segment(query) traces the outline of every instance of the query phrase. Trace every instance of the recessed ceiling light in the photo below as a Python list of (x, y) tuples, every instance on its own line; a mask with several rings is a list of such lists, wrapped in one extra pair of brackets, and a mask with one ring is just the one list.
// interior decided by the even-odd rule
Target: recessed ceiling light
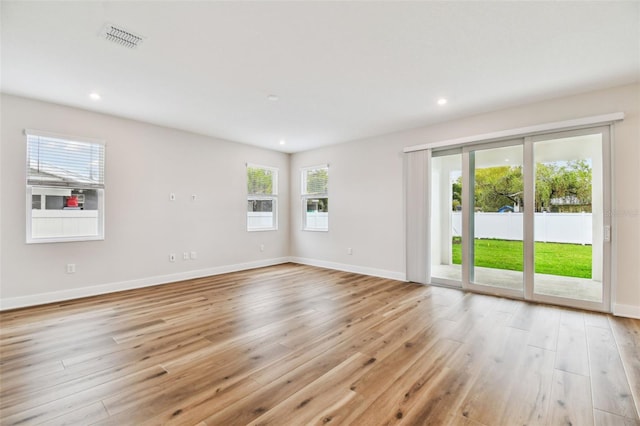
[(101, 95), (96, 92), (93, 92), (89, 94), (89, 96), (91, 99), (96, 101), (101, 99)]
[(279, 99), (279, 97), (278, 96), (274, 94), (271, 94), (267, 96), (267, 99), (270, 101), (278, 101)]
[(505, 162), (509, 162), (510, 161), (507, 157), (505, 160)]
[(448, 102), (446, 98), (440, 98), (437, 100), (437, 104), (440, 105), (444, 105), (448, 103), (446, 102)]
[(284, 140), (280, 140), (279, 143), (281, 145), (285, 145), (286, 143), (286, 141)]

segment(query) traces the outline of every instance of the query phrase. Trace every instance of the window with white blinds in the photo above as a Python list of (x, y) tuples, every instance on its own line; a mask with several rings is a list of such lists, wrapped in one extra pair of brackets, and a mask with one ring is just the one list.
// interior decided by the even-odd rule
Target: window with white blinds
[(329, 168), (327, 164), (319, 166), (303, 168), (301, 174), (302, 220), (303, 230), (318, 231), (328, 231), (328, 200)]
[(71, 187), (104, 188), (104, 166), (105, 148), (104, 144), (69, 140), (27, 133), (27, 160), (28, 172), (27, 183), (31, 185), (41, 185)]
[(276, 230), (278, 226), (277, 204), (278, 184), (278, 168), (247, 164), (247, 200), (248, 204), (247, 213), (247, 231), (259, 231)]
[(27, 243), (98, 240), (104, 239), (104, 192), (105, 146), (102, 142), (55, 135), (37, 131), (25, 130), (27, 146), (26, 153), (27, 230)]

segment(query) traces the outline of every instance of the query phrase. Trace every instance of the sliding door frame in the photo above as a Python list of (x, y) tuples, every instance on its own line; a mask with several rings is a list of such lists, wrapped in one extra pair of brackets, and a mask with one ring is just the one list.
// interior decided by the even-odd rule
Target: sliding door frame
[[(434, 277), (432, 274), (432, 259), (429, 257), (429, 279), (431, 284), (455, 288), (462, 289), (465, 275), (464, 267), (465, 266), (463, 262), (461, 266), (461, 279), (460, 281), (452, 279), (439, 277)], [(428, 160), (432, 161), (435, 158), (444, 157), (450, 155), (460, 155), (461, 159), (460, 166), (463, 177), (464, 175), (463, 168), (464, 160), (464, 156), (462, 147), (457, 147), (453, 148), (448, 148), (432, 151)], [(429, 165), (429, 178), (428, 187), (429, 193), (428, 210), (430, 213), (428, 219), (429, 239), (428, 243), (431, 247), (432, 243), (432, 231), (433, 201), (432, 191), (433, 185), (432, 176), (433, 170), (433, 166)], [(464, 182), (463, 184), (463, 191), (461, 195), (464, 201)], [(464, 211), (462, 211), (462, 223), (464, 223)], [(464, 252), (464, 244), (462, 244), (462, 249)], [(430, 249), (430, 256), (433, 252)], [(464, 231), (464, 224), (462, 228)]]
[[(602, 137), (603, 220), (604, 232), (611, 234), (612, 220), (611, 210), (612, 200), (611, 136), (613, 129), (613, 124), (585, 127), (575, 130), (560, 130), (534, 135), (510, 138), (506, 140), (469, 143), (457, 147), (462, 149), (462, 272), (461, 282), (436, 278), (433, 282), (438, 285), (445, 285), (479, 293), (489, 294), (596, 311), (611, 312), (611, 299), (612, 249), (611, 238), (602, 240), (603, 247), (602, 302), (594, 302), (535, 293), (535, 231), (534, 227), (535, 207), (535, 176), (534, 143), (541, 141), (600, 133)], [(521, 145), (523, 149), (524, 208), (523, 213), (523, 290), (516, 290), (476, 283), (472, 279), (472, 263), (474, 259), (474, 222), (472, 215), (474, 211), (474, 178), (471, 173), (475, 168), (473, 151), (475, 151)], [(429, 253), (427, 279), (431, 282), (430, 266), (432, 261)], [(435, 148), (434, 152), (452, 151), (452, 147)], [(427, 211), (432, 211), (431, 196), (428, 197)], [(428, 227), (431, 227), (431, 213), (427, 217)], [(430, 188), (431, 178), (429, 174), (427, 187)], [(429, 162), (433, 155), (429, 155)]]
[[(475, 259), (474, 252), (475, 243), (474, 234), (475, 221), (473, 215), (475, 212), (475, 196), (474, 191), (475, 183), (472, 171), (475, 171), (475, 151), (508, 147), (513, 146), (523, 146), (524, 142), (524, 138), (513, 138), (504, 141), (480, 143), (463, 146), (462, 172), (463, 180), (462, 196), (463, 202), (462, 206), (463, 254), (462, 258), (463, 272), (462, 288), (468, 290), (483, 293), (520, 299), (524, 299), (524, 291), (476, 283), (473, 279), (472, 274), (472, 263)], [(526, 271), (523, 271), (523, 289), (524, 287)]]
[[(525, 228), (525, 233), (531, 234), (528, 242), (525, 236), (525, 269), (527, 264), (531, 264), (531, 272), (524, 277), (530, 281), (525, 287), (525, 299), (546, 303), (596, 311), (611, 312), (611, 302), (612, 246), (611, 242), (612, 236), (612, 187), (611, 139), (612, 125), (573, 130), (561, 131), (539, 135), (525, 137), (525, 150), (529, 155), (530, 167), (525, 169)], [(535, 272), (533, 268), (535, 260), (534, 231), (535, 180), (534, 155), (534, 143), (542, 141), (590, 135), (601, 134), (602, 176), (602, 216), (603, 238), (601, 242), (602, 246), (602, 273), (601, 302), (596, 302), (535, 293)], [(531, 190), (527, 192), (527, 183)], [(592, 221), (597, 219), (592, 216)], [(604, 236), (608, 233), (608, 238)]]

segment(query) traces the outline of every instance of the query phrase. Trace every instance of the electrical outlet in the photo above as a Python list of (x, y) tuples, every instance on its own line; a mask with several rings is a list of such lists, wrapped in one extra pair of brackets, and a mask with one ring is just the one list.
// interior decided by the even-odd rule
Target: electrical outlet
[(347, 248), (347, 253), (348, 255), (352, 255), (353, 253), (352, 248)]
[(194, 203), (197, 199), (197, 194), (192, 194), (191, 197), (192, 201), (194, 201)]
[(176, 260), (176, 255), (172, 253), (172, 254), (169, 255), (169, 261), (171, 262), (175, 262)]
[(190, 256), (192, 260), (198, 259), (197, 258), (197, 252), (195, 251), (191, 251)]
[(263, 252), (264, 252), (265, 247), (264, 244), (261, 244), (260, 247), (260, 251)]
[(189, 253), (187, 252), (183, 252), (183, 260), (189, 260)]
[(76, 265), (74, 264), (67, 264), (66, 267), (66, 272), (69, 274), (75, 273), (76, 271)]
[(175, 193), (170, 193), (169, 195), (169, 199), (170, 201), (174, 201), (176, 200), (176, 196)]

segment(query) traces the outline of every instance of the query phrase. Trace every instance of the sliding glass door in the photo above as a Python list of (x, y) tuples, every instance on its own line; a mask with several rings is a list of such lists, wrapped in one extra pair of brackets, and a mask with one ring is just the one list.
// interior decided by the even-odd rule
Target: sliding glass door
[(469, 212), (469, 286), (477, 290), (484, 290), (496, 293), (522, 297), (524, 282), (523, 268), (524, 262), (523, 239), (523, 213), (524, 187), (523, 162), (523, 144), (521, 140), (502, 143), (485, 145), (468, 149), (469, 190), (470, 196), (469, 209), (473, 208), (473, 213)]
[(435, 283), (461, 287), (462, 274), (462, 149), (437, 152), (432, 156), (430, 189), (431, 195), (430, 247), (431, 251), (431, 281)]
[(430, 201), (429, 237), (430, 241), (430, 282), (461, 287), (476, 291), (597, 310), (608, 310), (609, 298), (610, 248), (610, 187), (609, 176), (610, 152), (608, 126), (462, 147), (458, 149), (432, 152), (429, 177)]
[(609, 179), (609, 153), (608, 128), (598, 128), (540, 136), (526, 140), (533, 154), (533, 192), (531, 196), (532, 224), (534, 237), (533, 252), (534, 273), (532, 299), (557, 303), (569, 303), (575, 306), (588, 308), (608, 303), (609, 248), (610, 234), (610, 215), (604, 215), (610, 210)]

